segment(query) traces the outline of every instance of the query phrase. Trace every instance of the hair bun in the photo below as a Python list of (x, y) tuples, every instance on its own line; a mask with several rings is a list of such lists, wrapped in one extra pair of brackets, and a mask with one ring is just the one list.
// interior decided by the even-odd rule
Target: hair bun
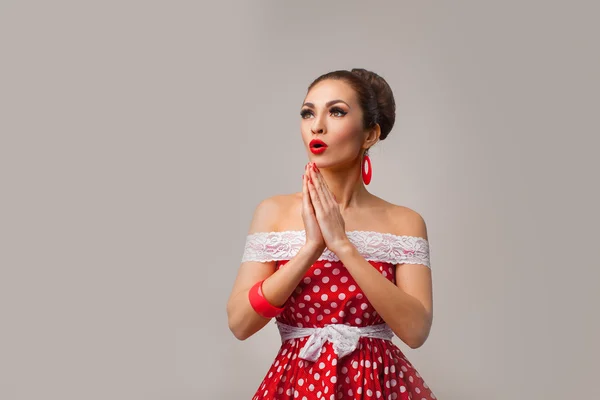
[(396, 110), (394, 97), (391, 89), (386, 80), (376, 73), (360, 68), (354, 68), (350, 72), (355, 75), (368, 84), (372, 90), (377, 104), (377, 110), (378, 112), (374, 122), (380, 125), (381, 131), (380, 140), (384, 140), (390, 132), (395, 122), (395, 110)]

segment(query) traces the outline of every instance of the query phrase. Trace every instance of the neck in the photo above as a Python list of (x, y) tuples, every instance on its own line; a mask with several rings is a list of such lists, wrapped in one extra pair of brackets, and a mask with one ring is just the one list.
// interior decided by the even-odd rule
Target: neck
[(370, 194), (367, 190), (362, 179), (361, 164), (353, 164), (353, 167), (327, 168), (319, 168), (330, 190), (335, 196), (340, 207), (340, 211), (343, 212), (348, 209), (358, 208), (363, 205), (367, 198)]

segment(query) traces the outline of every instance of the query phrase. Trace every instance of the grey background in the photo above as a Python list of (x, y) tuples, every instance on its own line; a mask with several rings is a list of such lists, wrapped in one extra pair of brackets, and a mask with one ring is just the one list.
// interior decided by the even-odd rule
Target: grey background
[(299, 191), (306, 154), (299, 134), (299, 109), (309, 83), (320, 74), (336, 69), (367, 68), (386, 77), (397, 98), (397, 122), (389, 138), (372, 149), (374, 195), (419, 211), (428, 223), (434, 284), (434, 323), (428, 342), (416, 351), (398, 343), (440, 399), (600, 399), (597, 382), (600, 327), (598, 319), (598, 187), (599, 33), (596, 2), (488, 1), (421, 2), (209, 2), (123, 1), (0, 1), (0, 397), (4, 400), (45, 399), (250, 399), (277, 352), (280, 337), (272, 323), (247, 341), (237, 342), (227, 327), (225, 306), (241, 257), (253, 208), (267, 196)]

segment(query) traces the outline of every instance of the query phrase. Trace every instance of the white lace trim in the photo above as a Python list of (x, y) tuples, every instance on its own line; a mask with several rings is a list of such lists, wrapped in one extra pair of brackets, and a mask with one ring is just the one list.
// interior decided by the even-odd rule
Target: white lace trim
[(291, 339), (309, 336), (309, 338), (301, 350), (298, 356), (303, 359), (315, 362), (320, 355), (322, 347), (326, 341), (330, 342), (336, 355), (341, 358), (353, 352), (357, 347), (360, 337), (369, 337), (392, 341), (394, 334), (390, 327), (386, 324), (373, 325), (363, 327), (351, 326), (343, 324), (332, 324), (317, 328), (303, 328), (287, 325), (280, 322), (276, 321), (283, 342)]
[[(420, 237), (368, 231), (356, 231), (346, 231), (348, 238), (354, 245), (362, 256), (369, 261), (384, 262), (394, 264), (422, 264), (430, 267), (429, 242)], [(289, 260), (295, 256), (305, 243), (306, 239), (306, 234), (304, 230), (268, 232), (259, 232), (247, 235), (242, 261), (257, 261), (262, 262), (284, 260)], [(339, 261), (338, 257), (330, 250), (326, 248), (318, 260)]]

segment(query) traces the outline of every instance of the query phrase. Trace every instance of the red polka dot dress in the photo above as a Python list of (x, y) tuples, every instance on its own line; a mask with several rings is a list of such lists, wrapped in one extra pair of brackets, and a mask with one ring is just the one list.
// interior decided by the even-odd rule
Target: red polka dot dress
[[(283, 311), (275, 320), (282, 334), (282, 346), (252, 399), (306, 400), (317, 399), (373, 399), (428, 400), (436, 398), (423, 379), (402, 352), (390, 339), (393, 334), (363, 293), (348, 271), (333, 252), (326, 249), (317, 262), (313, 264), (286, 303)], [(367, 261), (386, 278), (395, 283), (395, 265), (403, 263), (423, 264), (429, 267), (429, 244), (424, 238), (367, 231), (349, 231), (347, 236)], [(242, 261), (276, 261), (277, 269), (284, 268), (305, 242), (305, 231), (286, 231), (282, 232), (262, 232), (248, 235)], [(376, 330), (376, 334), (363, 333)], [(286, 335), (293, 337), (285, 340)]]

